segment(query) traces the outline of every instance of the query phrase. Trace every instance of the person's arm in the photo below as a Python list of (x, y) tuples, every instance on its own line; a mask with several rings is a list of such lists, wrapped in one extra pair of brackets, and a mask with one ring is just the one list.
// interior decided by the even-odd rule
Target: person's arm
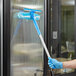
[(74, 60), (62, 62), (60, 62), (55, 59), (48, 57), (48, 64), (50, 68), (54, 69), (58, 69), (69, 68), (76, 68), (76, 59)]
[(76, 68), (76, 58), (75, 60), (67, 61), (63, 62), (63, 68)]

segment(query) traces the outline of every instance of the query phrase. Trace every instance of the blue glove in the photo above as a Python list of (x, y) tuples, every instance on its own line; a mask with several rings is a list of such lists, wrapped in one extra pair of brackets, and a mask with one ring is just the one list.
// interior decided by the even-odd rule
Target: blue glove
[(53, 59), (49, 57), (48, 58), (48, 64), (50, 68), (55, 69), (62, 69), (63, 67), (63, 63), (56, 60), (57, 59)]

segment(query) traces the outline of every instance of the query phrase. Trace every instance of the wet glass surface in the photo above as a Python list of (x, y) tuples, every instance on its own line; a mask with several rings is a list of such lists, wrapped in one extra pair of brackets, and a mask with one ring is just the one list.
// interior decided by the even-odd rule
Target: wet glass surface
[[(43, 74), (43, 50), (42, 45), (35, 29), (34, 24), (32, 20), (20, 19), (16, 18), (16, 15), (15, 14), (19, 12), (20, 11), (21, 11), (25, 8), (29, 8), (38, 10), (42, 10), (42, 13), (40, 13), (40, 19), (41, 20), (37, 21), (43, 36), (44, 36), (44, 0), (11, 0), (11, 35), (10, 33), (11, 39), (11, 44), (10, 42), (11, 48), (10, 47), (11, 51), (11, 76), (34, 76), (36, 72), (38, 76), (42, 76)], [(17, 26), (19, 26), (18, 30), (15, 32)], [(38, 71), (39, 70), (41, 71)]]

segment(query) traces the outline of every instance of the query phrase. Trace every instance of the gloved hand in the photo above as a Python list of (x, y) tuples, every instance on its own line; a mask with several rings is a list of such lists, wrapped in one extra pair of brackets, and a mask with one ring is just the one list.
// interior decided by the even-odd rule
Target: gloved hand
[(63, 63), (58, 61), (55, 59), (48, 57), (48, 64), (50, 68), (55, 69), (62, 69), (63, 67)]

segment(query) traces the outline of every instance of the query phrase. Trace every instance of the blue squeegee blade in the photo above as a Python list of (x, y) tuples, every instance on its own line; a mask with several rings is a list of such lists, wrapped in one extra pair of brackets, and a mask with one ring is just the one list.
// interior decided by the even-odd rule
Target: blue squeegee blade
[[(30, 12), (26, 13), (28, 12), (17, 12), (19, 13), (15, 13), (14, 17), (15, 15), (15, 18), (21, 19), (32, 20)], [(40, 20), (40, 15), (39, 15), (35, 13), (34, 12), (34, 17), (36, 20)]]

